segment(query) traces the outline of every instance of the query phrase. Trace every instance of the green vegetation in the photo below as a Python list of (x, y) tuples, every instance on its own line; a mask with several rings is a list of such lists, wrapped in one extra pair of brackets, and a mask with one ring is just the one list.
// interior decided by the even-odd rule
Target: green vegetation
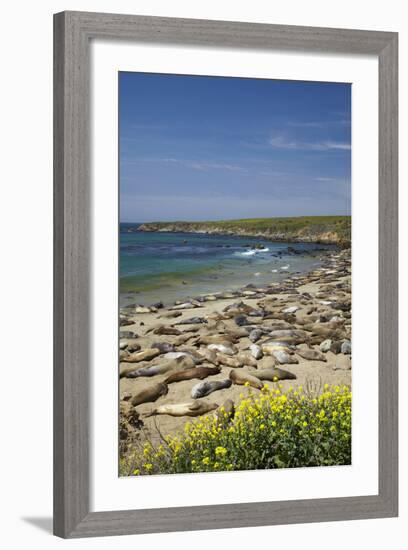
[(262, 218), (216, 221), (192, 222), (185, 221), (173, 222), (158, 222), (146, 223), (138, 228), (142, 231), (165, 231), (194, 232), (234, 234), (244, 236), (256, 236), (278, 241), (311, 242), (331, 243), (346, 247), (350, 246), (351, 238), (351, 216), (304, 216), (300, 217)]
[(247, 395), (241, 394), (241, 400), (232, 421), (221, 407), (218, 416), (206, 416), (186, 424), (183, 435), (163, 437), (157, 446), (150, 442), (130, 450), (120, 463), (120, 475), (138, 475), (283, 468), (315, 466), (346, 465), (351, 463), (351, 393), (349, 388), (325, 385), (322, 392), (291, 388), (286, 394), (281, 391), (282, 385), (271, 388), (265, 385), (261, 392), (256, 394), (247, 386)]

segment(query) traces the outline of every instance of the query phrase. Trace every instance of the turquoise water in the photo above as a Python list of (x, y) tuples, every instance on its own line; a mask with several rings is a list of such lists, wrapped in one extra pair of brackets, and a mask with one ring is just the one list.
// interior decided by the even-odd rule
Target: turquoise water
[[(318, 250), (332, 247), (305, 243), (277, 243), (256, 238), (199, 234), (144, 232), (137, 232), (137, 224), (120, 224), (120, 283), (121, 305), (134, 301), (146, 305), (160, 300), (167, 304), (180, 298), (241, 287), (249, 283), (260, 285), (282, 279), (290, 273), (307, 271), (320, 264)], [(264, 246), (262, 250), (251, 249), (255, 244)], [(288, 246), (296, 250), (298, 254), (289, 253)]]

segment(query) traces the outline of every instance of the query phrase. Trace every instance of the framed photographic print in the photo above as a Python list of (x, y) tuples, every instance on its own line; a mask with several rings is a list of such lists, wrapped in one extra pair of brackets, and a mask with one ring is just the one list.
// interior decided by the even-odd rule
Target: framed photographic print
[(386, 517), (397, 515), (397, 35), (393, 33), (72, 12), (55, 14), (55, 192), (54, 531), (63, 538)]

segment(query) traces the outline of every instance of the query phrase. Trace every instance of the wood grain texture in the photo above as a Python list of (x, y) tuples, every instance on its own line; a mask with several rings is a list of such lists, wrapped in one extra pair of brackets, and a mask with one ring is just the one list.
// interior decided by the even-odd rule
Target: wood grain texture
[[(54, 16), (54, 386), (54, 533), (65, 538), (157, 532), (192, 530), (370, 518), (396, 516), (398, 507), (397, 336), (397, 210), (398, 160), (397, 33), (304, 27), (77, 12), (64, 12)], [(379, 390), (379, 495), (371, 496), (157, 509), (99, 512), (89, 510), (89, 367), (90, 225), (89, 142), (90, 132), (89, 109), (89, 41), (93, 38), (159, 43), (319, 52), (330, 54), (371, 54), (379, 57)]]

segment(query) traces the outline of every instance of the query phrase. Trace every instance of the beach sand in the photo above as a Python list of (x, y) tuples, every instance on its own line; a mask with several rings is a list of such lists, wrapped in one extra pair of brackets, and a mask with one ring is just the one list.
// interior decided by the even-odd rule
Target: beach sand
[[(293, 356), (298, 359), (298, 364), (280, 364), (276, 361), (276, 366), (296, 375), (296, 379), (281, 381), (283, 391), (300, 386), (319, 392), (325, 384), (351, 386), (351, 354), (338, 353), (341, 343), (351, 341), (351, 287), (350, 250), (328, 253), (321, 267), (308, 274), (288, 276), (286, 280), (260, 288), (244, 288), (234, 297), (195, 302), (200, 306), (182, 310), (178, 318), (162, 318), (170, 310), (162, 308), (152, 312), (138, 313), (129, 308), (121, 311), (122, 321), (121, 332), (131, 331), (137, 334), (135, 341), (143, 351), (158, 342), (172, 343), (177, 336), (154, 334), (152, 329), (161, 325), (176, 328), (186, 334), (190, 329), (197, 330), (189, 341), (177, 347), (177, 351), (198, 351), (206, 346), (196, 343), (198, 336), (213, 334), (226, 334), (237, 329), (236, 314), (229, 318), (226, 309), (234, 304), (242, 303), (263, 315), (246, 316), (248, 322), (264, 329), (265, 333), (256, 344), (260, 345), (271, 337), (268, 333), (269, 329), (280, 325), (298, 330), (306, 330), (307, 336), (302, 343), (297, 341)], [(149, 439), (156, 443), (162, 435), (181, 433), (186, 422), (191, 421), (189, 417), (177, 417), (163, 415), (146, 418), (145, 414), (159, 405), (192, 402), (191, 388), (201, 381), (194, 379), (168, 384), (168, 395), (161, 396), (153, 403), (144, 403), (135, 407), (141, 423), (131, 424), (124, 415), (121, 420), (121, 450), (126, 452), (134, 439), (141, 441)], [(130, 397), (158, 382), (163, 382), (170, 374), (166, 373), (150, 377), (120, 378), (120, 399), (127, 401), (128, 410)], [(201, 399), (221, 406), (228, 398), (238, 404), (241, 395), (247, 391), (243, 386), (233, 385), (229, 388), (216, 391)], [(324, 352), (325, 361), (310, 361), (302, 358), (295, 352), (304, 349), (319, 349), (320, 343), (332, 338), (334, 352), (329, 350)], [(257, 361), (257, 367), (246, 366), (236, 369), (223, 365), (220, 373), (205, 380), (222, 380), (228, 378), (231, 370), (255, 372), (271, 361), (271, 356), (265, 355)], [(151, 365), (159, 365), (168, 360), (165, 353), (151, 360), (135, 363), (120, 361), (120, 372), (134, 368), (134, 370)], [(248, 336), (240, 337), (235, 345), (238, 351), (250, 354), (249, 347), (252, 343)], [(194, 317), (206, 318), (207, 324), (177, 325), (176, 323)], [(300, 308), (294, 313), (283, 313), (284, 309), (295, 306)], [(200, 366), (213, 366), (204, 359)], [(127, 355), (126, 348), (122, 352), (123, 357)], [(271, 388), (275, 382), (267, 382)], [(126, 339), (121, 339), (124, 348)]]

